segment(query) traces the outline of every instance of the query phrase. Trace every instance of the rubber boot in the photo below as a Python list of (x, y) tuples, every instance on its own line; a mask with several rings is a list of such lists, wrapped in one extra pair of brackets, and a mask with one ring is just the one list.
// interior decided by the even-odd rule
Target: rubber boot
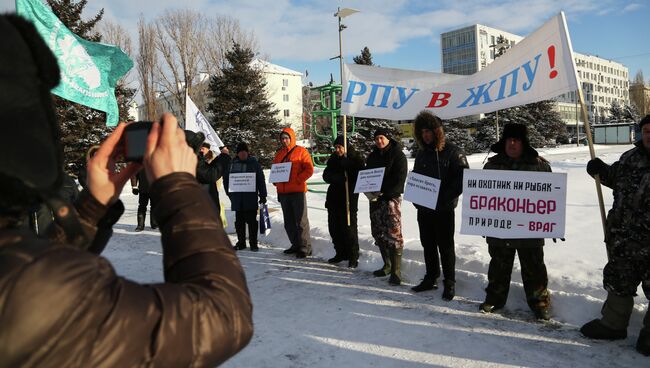
[(593, 320), (582, 326), (580, 332), (585, 336), (593, 339), (612, 340), (625, 339), (627, 336), (627, 328), (632, 311), (634, 302), (632, 296), (618, 296), (612, 293), (608, 293), (608, 296), (601, 310), (602, 318)]
[(383, 267), (373, 272), (374, 277), (381, 277), (386, 276), (389, 274), (391, 267), (391, 261), (388, 254), (388, 250), (383, 246), (379, 246), (380, 252), (382, 256), (382, 259), (384, 263)]
[(646, 356), (650, 356), (650, 305), (649, 308), (645, 315), (643, 322), (645, 326), (641, 330), (637, 342), (636, 346), (636, 350), (640, 353)]
[(138, 213), (137, 216), (137, 225), (135, 229), (136, 232), (139, 232), (144, 230), (145, 223), (146, 213)]
[(389, 284), (394, 285), (401, 285), (401, 267), (402, 249), (389, 249), (389, 253), (391, 264), (390, 273)]

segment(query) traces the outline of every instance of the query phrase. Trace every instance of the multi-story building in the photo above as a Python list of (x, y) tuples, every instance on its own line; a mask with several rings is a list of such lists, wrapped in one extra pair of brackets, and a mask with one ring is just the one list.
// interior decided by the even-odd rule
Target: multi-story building
[(631, 85), (629, 89), (630, 93), (630, 98), (631, 102), (635, 105), (641, 117), (643, 117), (650, 114), (650, 86), (646, 85), (642, 83), (637, 83)]
[[(302, 113), (302, 74), (298, 72), (261, 60), (257, 59), (251, 62), (251, 67), (261, 70), (266, 82), (266, 90), (268, 99), (278, 111), (277, 116), (283, 126), (290, 126), (301, 136), (303, 124)], [(156, 103), (158, 107), (159, 113), (163, 111), (171, 112), (176, 115), (181, 122), (185, 121), (182, 115), (184, 109), (179, 103), (178, 99), (168, 93), (161, 93), (158, 95)], [(207, 74), (203, 74), (199, 79), (198, 85), (194, 87), (194, 91), (203, 91), (207, 94), (208, 89), (207, 86), (210, 78)], [(205, 110), (201, 108), (208, 105), (210, 99), (206, 96), (199, 96), (195, 102), (199, 108), (205, 114)], [(145, 120), (147, 115), (145, 106), (141, 104), (138, 108), (138, 119)], [(209, 119), (209, 115), (205, 115)]]
[[(521, 41), (523, 37), (497, 29), (478, 24), (450, 31), (441, 34), (442, 73), (470, 75), (481, 70), (495, 59), (496, 50), (503, 45), (498, 44), (497, 40), (501, 35), (510, 47)], [(574, 52), (574, 58), (576, 63), (579, 81), (583, 91), (590, 121), (604, 122), (609, 114), (608, 110), (614, 100), (618, 101), (622, 105), (629, 104), (629, 93), (628, 70), (624, 65), (617, 62), (590, 55), (586, 55)], [(574, 91), (557, 97), (560, 113), (568, 117), (573, 116), (572, 124), (575, 125), (575, 105), (577, 96)]]

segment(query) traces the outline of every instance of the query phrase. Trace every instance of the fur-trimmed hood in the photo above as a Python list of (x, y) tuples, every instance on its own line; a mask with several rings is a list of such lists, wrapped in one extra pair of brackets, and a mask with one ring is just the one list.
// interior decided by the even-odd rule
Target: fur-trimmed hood
[[(444, 128), (441, 119), (427, 111), (422, 111), (417, 116), (413, 123), (414, 127), (414, 137), (420, 149), (423, 149), (427, 147), (434, 148), (438, 151), (444, 150), (445, 143)], [(434, 131), (434, 142), (430, 145), (425, 144), (422, 137), (422, 129), (428, 129)]]

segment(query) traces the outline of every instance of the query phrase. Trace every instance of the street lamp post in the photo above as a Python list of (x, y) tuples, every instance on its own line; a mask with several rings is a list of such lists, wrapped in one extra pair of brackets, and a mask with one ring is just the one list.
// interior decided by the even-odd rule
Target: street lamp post
[[(339, 7), (334, 15), (334, 16), (338, 18), (339, 51), (340, 76), (341, 80), (341, 87), (343, 87), (343, 64), (342, 41), (342, 31), (347, 27), (341, 23), (341, 19), (348, 16), (353, 14), (359, 12), (359, 10), (348, 8), (344, 8), (342, 9)], [(347, 226), (350, 226), (350, 217), (348, 181), (347, 172), (345, 172), (345, 186), (346, 206)], [(346, 115), (342, 115), (343, 144), (345, 151), (345, 155), (347, 155), (347, 126)]]
[[(495, 49), (495, 53), (494, 58), (495, 60), (499, 57), (503, 55), (508, 48), (510, 48), (510, 44), (503, 35), (497, 36), (496, 44), (490, 45), (490, 47)], [(496, 132), (496, 140), (499, 141), (499, 118), (498, 114), (499, 110), (495, 110)]]

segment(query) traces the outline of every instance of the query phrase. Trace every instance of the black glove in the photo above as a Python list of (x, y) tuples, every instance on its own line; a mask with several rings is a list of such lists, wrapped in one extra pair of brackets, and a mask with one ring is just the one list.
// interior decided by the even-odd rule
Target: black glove
[(267, 200), (266, 202), (266, 197), (261, 197), (259, 201), (260, 204), (266, 204)]
[(601, 159), (597, 158), (594, 158), (588, 162), (587, 167), (586, 169), (589, 175), (593, 176), (597, 174), (600, 174), (605, 171), (608, 167), (608, 165), (604, 163)]
[[(557, 239), (556, 238), (552, 238), (553, 242), (556, 243), (557, 243)], [(565, 238), (560, 238), (561, 241), (565, 241)]]
[(132, 192), (134, 195), (138, 195), (139, 193), (139, 189), (136, 187), (132, 187)]

